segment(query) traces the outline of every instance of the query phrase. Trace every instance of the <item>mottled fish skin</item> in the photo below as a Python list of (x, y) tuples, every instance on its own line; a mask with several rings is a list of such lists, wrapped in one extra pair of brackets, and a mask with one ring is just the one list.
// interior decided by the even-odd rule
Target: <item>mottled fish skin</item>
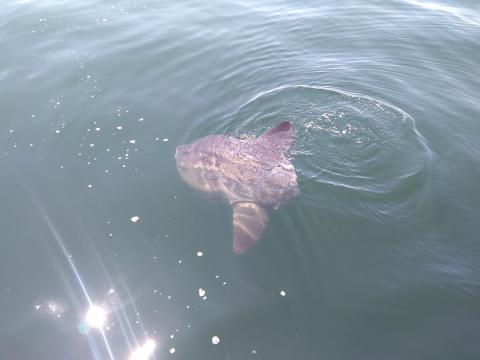
[(290, 122), (285, 121), (272, 128), (259, 137), (253, 140), (242, 140), (222, 135), (210, 135), (195, 141), (190, 144), (178, 146), (175, 155), (178, 170), (184, 180), (192, 187), (208, 198), (214, 200), (227, 201), (234, 209), (234, 252), (243, 253), (258, 240), (266, 226), (268, 218), (264, 209), (275, 208), (299, 195), (296, 172), (293, 165), (286, 155), (294, 141), (294, 129)]

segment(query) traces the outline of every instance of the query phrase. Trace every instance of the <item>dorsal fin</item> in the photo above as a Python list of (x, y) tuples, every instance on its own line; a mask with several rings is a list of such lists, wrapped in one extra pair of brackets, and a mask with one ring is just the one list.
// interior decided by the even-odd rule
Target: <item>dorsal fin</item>
[(258, 241), (266, 227), (268, 216), (266, 210), (253, 202), (238, 202), (233, 205), (233, 249), (236, 254), (240, 254), (244, 253)]
[(258, 141), (264, 144), (270, 148), (276, 151), (281, 153), (285, 153), (289, 150), (292, 145), (294, 141), (295, 135), (295, 131), (290, 121), (283, 121), (268, 130), (259, 137)]

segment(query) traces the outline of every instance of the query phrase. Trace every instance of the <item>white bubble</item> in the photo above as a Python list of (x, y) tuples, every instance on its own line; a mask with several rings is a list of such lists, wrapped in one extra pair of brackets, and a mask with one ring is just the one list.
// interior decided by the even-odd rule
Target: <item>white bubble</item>
[(199, 287), (198, 292), (199, 296), (201, 297), (205, 296), (206, 292), (204, 289), (200, 288)]
[(170, 140), (167, 138), (163, 138), (163, 142), (167, 142)]
[(172, 354), (174, 354), (176, 350), (173, 346), (172, 348), (170, 348), (169, 352)]
[(129, 140), (129, 143), (134, 144), (136, 143), (136, 140), (132, 139), (133, 140)]
[(198, 251), (197, 254), (198, 258), (199, 257), (203, 256), (203, 252), (202, 251)]
[(216, 345), (220, 343), (220, 338), (217, 336), (213, 336), (211, 340), (213, 345)]
[(116, 126), (117, 131), (118, 130), (122, 130), (124, 128), (121, 126)]
[(286, 292), (283, 290), (281, 291), (280, 292), (281, 297), (282, 296), (286, 296)]
[(130, 220), (134, 223), (138, 222), (139, 218), (140, 220), (139, 216), (132, 216)]
[(106, 319), (106, 312), (101, 306), (95, 305), (91, 305), (86, 314), (85, 320), (88, 325), (94, 328), (101, 328), (104, 326)]

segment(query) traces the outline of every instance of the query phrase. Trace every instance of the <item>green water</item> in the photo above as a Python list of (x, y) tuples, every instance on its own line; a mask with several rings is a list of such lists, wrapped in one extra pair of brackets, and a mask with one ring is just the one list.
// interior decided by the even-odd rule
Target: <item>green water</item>
[[(478, 359), (480, 355), (480, 104), (480, 7), (474, 2), (402, 0), (376, 1), (182, 1), (6, 0), (0, 10), (0, 306), (0, 359), (125, 359), (149, 338), (156, 343), (152, 359)], [(242, 257), (233, 254), (231, 209), (225, 204), (208, 202), (183, 183), (175, 167), (175, 147), (213, 133), (243, 137), (256, 136), (282, 119), (292, 121), (297, 135), (291, 154), (302, 194), (270, 215), (269, 226), (257, 246)], [(107, 313), (102, 330), (89, 327), (85, 317), (90, 304), (101, 305)]]

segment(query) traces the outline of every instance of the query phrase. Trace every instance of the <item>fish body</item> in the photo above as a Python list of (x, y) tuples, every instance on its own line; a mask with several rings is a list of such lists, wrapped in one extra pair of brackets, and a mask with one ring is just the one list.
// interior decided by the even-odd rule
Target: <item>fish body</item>
[(183, 179), (193, 188), (209, 199), (228, 202), (233, 208), (234, 242), (234, 252), (243, 253), (259, 240), (268, 220), (267, 209), (272, 208), (276, 209), (283, 204), (300, 194), (297, 182), (297, 177), (294, 166), (287, 157), (287, 153), (294, 141), (294, 128), (290, 122), (284, 121), (272, 128), (256, 139), (248, 140), (243, 140), (224, 135), (210, 135), (186, 145), (182, 145), (177, 147), (175, 156), (178, 170)]

